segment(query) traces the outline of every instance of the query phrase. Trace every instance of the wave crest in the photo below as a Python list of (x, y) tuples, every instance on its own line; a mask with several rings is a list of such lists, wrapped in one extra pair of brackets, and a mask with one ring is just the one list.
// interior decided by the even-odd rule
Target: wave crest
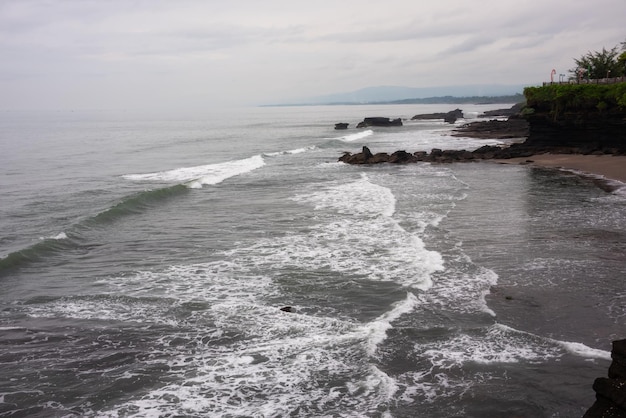
[(213, 185), (218, 184), (229, 178), (252, 171), (265, 165), (264, 158), (260, 155), (256, 155), (245, 159), (231, 161), (220, 163), (189, 167), (185, 167), (164, 171), (142, 174), (129, 174), (121, 176), (126, 180), (137, 181), (166, 182), (173, 182), (186, 184), (190, 188), (199, 188), (203, 185)]

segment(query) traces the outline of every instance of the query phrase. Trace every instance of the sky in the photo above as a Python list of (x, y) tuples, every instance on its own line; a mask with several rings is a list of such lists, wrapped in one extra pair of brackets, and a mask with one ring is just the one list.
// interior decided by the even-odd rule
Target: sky
[(626, 40), (626, 0), (446, 0), (428, 1), (404, 0), (170, 0), (0, 0), (0, 110), (55, 109), (196, 108), (276, 103), (321, 95), (352, 91), (371, 86), (395, 86), (422, 87), (485, 84), (518, 84), (537, 85), (549, 80), (552, 69), (557, 71), (556, 79), (574, 66), (574, 59), (590, 51), (612, 48)]

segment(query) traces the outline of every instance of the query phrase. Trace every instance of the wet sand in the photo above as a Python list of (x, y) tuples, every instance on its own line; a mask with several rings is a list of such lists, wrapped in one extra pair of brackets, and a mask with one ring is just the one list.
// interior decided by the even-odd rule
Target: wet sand
[(592, 175), (598, 175), (610, 180), (615, 180), (626, 183), (626, 156), (600, 155), (564, 154), (539, 154), (528, 157), (522, 157), (496, 161), (503, 164), (525, 164), (569, 170), (575, 170)]

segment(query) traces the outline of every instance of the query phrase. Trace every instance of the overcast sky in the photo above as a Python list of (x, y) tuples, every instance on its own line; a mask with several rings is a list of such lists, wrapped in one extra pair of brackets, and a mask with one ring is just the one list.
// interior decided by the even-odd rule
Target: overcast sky
[(383, 1), (345, 0), (0, 0), (0, 109), (52, 108), (57, 109), (171, 107), (179, 108), (272, 102), (356, 90), (364, 87), (386, 85), (421, 87), (485, 83), (534, 85), (549, 80), (553, 67), (560, 74), (573, 67), (573, 58), (604, 47), (610, 48), (626, 40), (626, 0), (387, 0)]

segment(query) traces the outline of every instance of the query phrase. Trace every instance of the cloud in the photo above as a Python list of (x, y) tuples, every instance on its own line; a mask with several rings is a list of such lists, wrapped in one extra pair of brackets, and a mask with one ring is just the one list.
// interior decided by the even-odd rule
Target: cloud
[[(161, 101), (182, 103), (192, 95), (196, 101), (210, 103), (233, 102), (252, 103), (344, 91), (375, 85), (403, 85), (419, 87), (465, 83), (540, 83), (554, 66), (565, 72), (575, 58), (590, 50), (613, 46), (626, 39), (622, 21), (626, 11), (624, 0), (598, 0), (592, 4), (579, 0), (545, 2), (494, 0), (470, 3), (460, 0), (442, 0), (428, 4), (407, 0), (389, 0), (383, 5), (371, 5), (361, 1), (235, 0), (228, 2), (212, 0), (138, 0), (133, 2), (118, 0), (5, 0), (0, 3), (0, 87), (5, 94), (0, 99), (0, 108), (15, 106), (92, 106), (151, 105), (157, 96)], [(81, 97), (80, 88), (91, 92)]]

